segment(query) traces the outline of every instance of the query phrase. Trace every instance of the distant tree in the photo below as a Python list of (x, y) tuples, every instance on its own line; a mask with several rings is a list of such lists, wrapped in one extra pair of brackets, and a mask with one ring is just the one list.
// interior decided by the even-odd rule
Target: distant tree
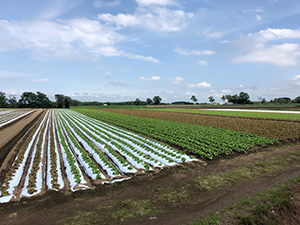
[(141, 105), (141, 101), (137, 98), (134, 102), (134, 105), (138, 106), (136, 105)]
[(56, 107), (59, 108), (63, 108), (64, 104), (65, 96), (61, 94), (55, 94), (56, 103)]
[(70, 102), (68, 97), (65, 97), (64, 102), (65, 109), (66, 108), (70, 108)]
[(250, 102), (250, 97), (248, 93), (244, 92), (240, 92), (238, 102), (240, 104), (249, 104)]
[(36, 108), (37, 106), (37, 95), (35, 93), (31, 92), (23, 92), (21, 96), (20, 95), (19, 103), (19, 107), (22, 108)]
[(266, 103), (266, 99), (264, 98), (262, 98), (261, 103), (264, 104)]
[(162, 99), (161, 100), (160, 96), (154, 96), (153, 101), (155, 105), (161, 104), (160, 103)]
[(296, 97), (293, 101), (295, 103), (300, 103), (300, 96)]
[(240, 92), (240, 93), (238, 96), (237, 94), (233, 95), (227, 95), (223, 96), (229, 101), (227, 102), (231, 102), (235, 104), (249, 104), (251, 103), (249, 94), (245, 92)]
[(0, 108), (4, 108), (6, 106), (6, 102), (7, 100), (5, 92), (0, 92)]
[(14, 95), (9, 95), (8, 98), (7, 102), (8, 102), (10, 108), (16, 108), (18, 105), (18, 101), (17, 103), (16, 96)]
[(194, 102), (195, 104), (198, 100), (193, 94), (191, 97), (192, 102), (193, 100)]
[(292, 103), (292, 100), (288, 97), (282, 97), (278, 98), (275, 98), (272, 102), (276, 104), (288, 104)]
[(213, 96), (209, 96), (209, 98), (208, 96), (209, 102), (213, 103), (215, 100)]
[(226, 98), (224, 94), (221, 98), (221, 100), (225, 102)]
[(152, 99), (148, 98), (147, 97), (146, 103), (147, 101), (147, 104), (152, 105), (150, 104), (154, 104), (153, 103)]
[(37, 100), (37, 107), (40, 108), (50, 108), (52, 105), (50, 99), (43, 93), (38, 91), (36, 92), (37, 94), (36, 93), (37, 98), (36, 96)]

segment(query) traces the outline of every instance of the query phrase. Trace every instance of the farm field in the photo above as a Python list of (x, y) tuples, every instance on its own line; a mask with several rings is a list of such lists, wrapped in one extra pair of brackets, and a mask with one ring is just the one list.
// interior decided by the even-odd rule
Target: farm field
[(25, 116), (35, 111), (36, 110), (29, 110), (23, 109), (21, 110), (1, 110), (0, 113), (0, 128), (15, 121), (16, 120), (20, 119)]
[(182, 112), (166, 112), (146, 110), (108, 108), (102, 109), (73, 108), (72, 110), (40, 110), (24, 116), (21, 120), (14, 121), (0, 130), (0, 136), (35, 114), (35, 119), (27, 130), (11, 149), (3, 161), (0, 170), (0, 209), (4, 214), (0, 215), (0, 220), (7, 224), (168, 224), (188, 224), (210, 215), (210, 213), (222, 210), (224, 206), (257, 194), (300, 175), (299, 168), (300, 164), (299, 121), (287, 120), (252, 118), (242, 118), (226, 116), (193, 114)]
[(4, 180), (1, 185), (0, 202), (5, 202), (27, 196), (28, 197), (38, 194), (43, 193), (48, 189), (57, 190), (64, 188), (69, 188), (73, 191), (84, 189), (94, 189), (94, 184), (109, 183), (130, 179), (130, 174), (142, 173), (167, 166), (172, 166), (178, 163), (187, 162), (196, 160), (181, 152), (156, 141), (121, 129), (98, 121), (78, 113), (65, 110), (47, 110), (39, 123), (30, 132), (25, 142), (20, 148), (14, 162), (4, 175)]
[(200, 114), (215, 115), (224, 116), (245, 117), (262, 118), (269, 119), (290, 120), (300, 120), (300, 111), (284, 111), (272, 110), (274, 111), (269, 110), (243, 109), (219, 109), (221, 108), (215, 109), (193, 109), (171, 108), (152, 108), (148, 110), (152, 110), (157, 111), (176, 112), (189, 113)]
[[(179, 112), (166, 112), (162, 111), (142, 110), (114, 109), (97, 109), (103, 111), (102, 115), (112, 115), (109, 112), (115, 113), (115, 117), (122, 117), (122, 115), (120, 114), (138, 117), (142, 120), (144, 120), (140, 118), (150, 118), (166, 121), (171, 121), (183, 123), (194, 124), (202, 126), (206, 126), (210, 127), (249, 133), (281, 141), (295, 140), (300, 138), (300, 123), (297, 121), (291, 121), (289, 120), (281, 121), (269, 119), (245, 118), (239, 118), (227, 116), (208, 115), (196, 114), (190, 114)], [(125, 117), (131, 120), (131, 123), (135, 123), (138, 119), (130, 117)], [(77, 109), (73, 109), (83, 113), (83, 109)], [(107, 114), (104, 112), (108, 112)]]

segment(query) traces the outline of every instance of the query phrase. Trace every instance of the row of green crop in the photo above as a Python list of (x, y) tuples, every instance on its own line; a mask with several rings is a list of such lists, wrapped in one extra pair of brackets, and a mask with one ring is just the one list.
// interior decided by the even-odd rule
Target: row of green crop
[[(81, 130), (98, 143), (104, 146), (105, 146), (104, 149), (105, 150), (113, 156), (125, 167), (129, 167), (129, 169), (132, 169), (126, 160), (115, 151), (111, 146), (107, 145), (104, 141), (97, 137), (92, 133), (85, 127), (84, 127), (80, 124), (79, 124), (77, 120), (72, 120), (72, 122), (77, 126), (77, 130), (79, 128)], [(101, 134), (97, 132), (94, 130), (93, 132), (100, 136)]]
[(55, 125), (54, 127), (53, 113), (51, 113), (51, 119), (49, 131), (50, 131), (49, 135), (49, 147), (48, 152), (49, 150), (50, 160), (49, 158), (50, 165), (47, 165), (50, 167), (51, 181), (52, 188), (57, 189), (61, 186), (58, 183), (58, 172), (59, 172), (57, 168), (58, 163), (57, 160), (59, 160), (57, 153), (56, 155), (55, 147), (56, 149), (55, 140), (56, 140), (54, 131)]
[[(146, 110), (155, 111), (178, 112), (185, 113), (200, 114), (217, 115), (224, 116), (245, 117), (259, 118), (270, 119), (291, 120), (300, 120), (300, 111), (299, 114), (285, 113), (276, 113), (276, 111), (272, 112), (255, 112), (255, 110), (252, 112), (229, 111), (210, 110), (196, 109), (181, 109), (177, 108), (175, 109), (166, 108), (162, 109), (148, 109)], [(145, 110), (147, 109), (142, 109)]]
[(74, 156), (70, 150), (64, 135), (62, 129), (61, 124), (60, 126), (59, 118), (57, 114), (55, 114), (56, 124), (57, 129), (60, 140), (60, 143), (63, 149), (62, 150), (63, 154), (66, 154), (66, 157), (71, 170), (71, 172), (75, 179), (76, 183), (80, 183), (81, 181), (80, 171), (76, 164), (76, 160), (75, 160)]
[(73, 135), (70, 130), (65, 123), (63, 119), (62, 118), (61, 123), (66, 133), (66, 135), (70, 140), (75, 147), (75, 148), (79, 150), (80, 154), (80, 158), (85, 162), (88, 168), (85, 169), (91, 169), (93, 174), (95, 174), (97, 179), (101, 179), (102, 178), (102, 174), (98, 167), (95, 163), (88, 155), (86, 151), (80, 145)]
[(96, 119), (124, 127), (134, 131), (140, 133), (150, 136), (158, 140), (166, 142), (187, 150), (198, 156), (210, 159), (217, 155), (222, 154), (226, 155), (233, 151), (243, 152), (256, 145), (264, 146), (268, 144), (273, 144), (277, 140), (263, 137), (251, 134), (222, 129), (207, 127), (191, 124), (181, 123), (156, 119), (137, 117), (108, 112), (85, 109), (75, 109), (79, 112)]
[[(186, 160), (183, 156), (181, 159), (181, 156), (185, 154), (174, 149), (170, 149), (170, 151), (168, 151), (158, 145), (154, 145), (152, 142), (158, 143), (153, 140), (148, 139), (140, 137), (139, 136), (128, 133), (126, 133), (126, 135), (115, 128), (109, 128), (100, 123), (96, 123), (90, 118), (85, 118), (87, 122), (86, 123), (90, 125), (92, 127), (97, 130), (98, 129), (100, 133), (103, 137), (105, 139), (108, 141), (113, 139), (114, 138), (118, 140), (118, 142), (119, 142), (133, 150), (134, 152), (140, 156), (143, 156), (144, 154), (130, 145), (125, 141), (122, 140), (127, 140), (140, 147), (143, 148), (147, 147), (147, 151), (149, 151), (155, 155), (156, 155), (169, 161), (169, 163), (170, 163), (174, 162), (173, 157), (180, 160), (177, 160), (183, 162)], [(114, 144), (115, 145), (121, 146), (118, 148), (122, 149), (122, 146), (118, 145), (115, 141)], [(108, 131), (115, 136), (113, 137), (106, 131)], [(166, 145), (162, 145), (165, 146), (166, 148)]]
[(49, 117), (48, 119), (49, 114), (47, 113), (45, 117), (46, 117), (46, 119), (44, 123), (38, 136), (38, 140), (36, 145), (36, 149), (35, 153), (33, 157), (32, 167), (30, 169), (28, 184), (26, 188), (27, 188), (29, 194), (32, 194), (37, 191), (37, 174), (40, 168), (41, 162), (43, 155), (43, 147), (45, 146), (41, 146), (44, 144), (44, 135), (48, 128), (47, 125), (48, 127)]
[[(73, 116), (77, 121), (81, 121), (84, 126), (88, 126), (94, 130), (95, 134), (97, 134), (101, 139), (107, 143), (111, 143), (111, 144), (116, 147), (114, 149), (127, 158), (127, 159), (132, 160), (141, 165), (142, 165), (143, 169), (149, 170), (150, 168), (149, 164), (145, 163), (145, 161), (150, 161), (154, 163), (158, 163), (158, 161), (150, 157), (136, 148), (135, 149), (132, 145), (128, 144), (128, 140), (129, 141), (133, 142), (134, 140), (129, 139), (123, 136), (119, 133), (114, 133), (106, 127), (107, 128), (104, 128), (95, 123), (91, 120), (80, 118), (73, 114)], [(174, 162), (171, 159), (152, 150), (152, 151), (148, 149), (145, 151), (150, 151), (154, 154), (169, 161), (170, 161)], [(127, 142), (121, 139), (119, 138), (123, 138), (127, 140)], [(142, 147), (146, 147), (144, 146), (139, 146)]]

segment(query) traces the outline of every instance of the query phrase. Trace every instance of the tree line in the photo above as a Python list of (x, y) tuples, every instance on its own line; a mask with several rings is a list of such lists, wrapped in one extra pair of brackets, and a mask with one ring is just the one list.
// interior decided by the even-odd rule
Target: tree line
[(23, 92), (18, 101), (15, 95), (8, 95), (7, 97), (5, 92), (0, 92), (0, 108), (70, 108), (70, 106), (74, 106), (79, 105), (80, 102), (71, 98), (72, 97), (65, 96), (61, 94), (56, 94), (55, 97), (55, 102), (51, 101), (47, 96), (47, 95), (41, 92), (37, 91), (36, 93), (32, 92)]
[(146, 101), (142, 101), (137, 98), (135, 101), (115, 102), (97, 102), (99, 101), (82, 102), (71, 98), (62, 94), (55, 94), (55, 102), (50, 100), (47, 95), (41, 92), (37, 91), (36, 93), (32, 92), (23, 92), (18, 101), (15, 95), (10, 95), (6, 96), (6, 93), (0, 91), (0, 108), (70, 108), (70, 106), (92, 106), (115, 105), (137, 105), (162, 104), (161, 101), (162, 99), (158, 96), (154, 96), (153, 99), (147, 98)]

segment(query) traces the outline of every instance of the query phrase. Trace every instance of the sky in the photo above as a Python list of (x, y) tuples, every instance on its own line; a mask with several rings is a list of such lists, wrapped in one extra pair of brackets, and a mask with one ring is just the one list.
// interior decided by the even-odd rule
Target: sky
[(17, 96), (26, 91), (46, 93), (53, 101), (55, 94), (63, 94), (81, 101), (105, 101), (116, 102), (152, 98), (157, 95), (161, 97), (163, 102), (170, 103), (174, 101), (191, 101), (191, 96), (195, 95), (199, 102), (208, 102), (208, 97), (213, 96), (217, 102), (221, 102), (221, 96), (228, 94), (232, 95), (247, 91), (252, 101), (257, 101), (259, 96), (269, 100), (279, 97), (287, 97), (294, 98), (300, 95), (300, 7), (299, 0), (137, 0), (25, 0), (0, 0), (0, 91)]

